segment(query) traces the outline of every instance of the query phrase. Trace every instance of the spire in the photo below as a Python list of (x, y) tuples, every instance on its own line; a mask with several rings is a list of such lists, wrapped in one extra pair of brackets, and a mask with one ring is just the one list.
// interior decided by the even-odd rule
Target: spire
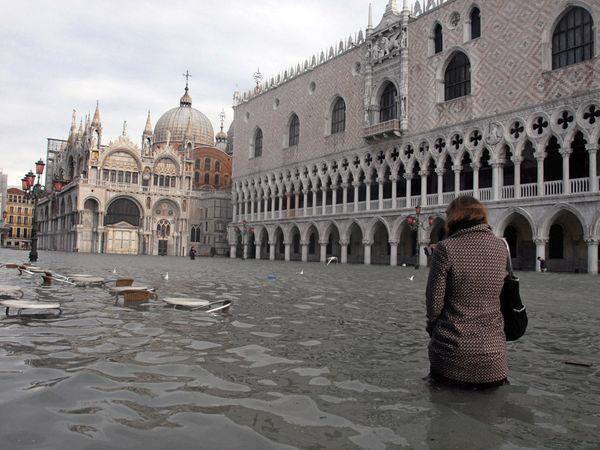
[(193, 75), (189, 74), (189, 70), (186, 70), (186, 73), (182, 75), (186, 78), (185, 94), (181, 97), (180, 102), (180, 107), (191, 107), (192, 105), (192, 99), (190, 95), (189, 94), (189, 80), (192, 76)]
[(386, 13), (389, 12), (397, 13), (397, 1), (395, 0), (389, 0), (389, 1), (386, 7)]
[(72, 114), (72, 119), (69, 136), (68, 140), (70, 141), (74, 141), (77, 137), (77, 132), (76, 115), (76, 111), (74, 108)]
[(372, 5), (373, 4), (369, 3), (368, 16), (368, 24), (367, 29), (370, 30), (373, 28), (372, 17)]
[(123, 137), (127, 136), (127, 121), (125, 120), (123, 124), (123, 128), (122, 135)]
[(226, 118), (226, 115), (224, 109), (223, 109), (221, 113), (219, 115), (220, 124), (220, 128), (221, 132), (223, 132), (224, 126), (224, 122)]
[(92, 122), (92, 126), (96, 128), (100, 126), (100, 116), (99, 101), (97, 101), (97, 103), (94, 115)]
[(408, 0), (403, 0), (403, 11), (410, 11), (409, 2)]
[(80, 122), (78, 130), (78, 135), (79, 137), (83, 136), (83, 120), (84, 119), (80, 118)]
[(91, 124), (91, 119), (89, 111), (86, 115), (85, 130), (84, 130), (86, 134), (88, 132)]
[(151, 125), (151, 120), (150, 109), (148, 112), (147, 119), (145, 127), (144, 134), (150, 135), (153, 134), (152, 123)]

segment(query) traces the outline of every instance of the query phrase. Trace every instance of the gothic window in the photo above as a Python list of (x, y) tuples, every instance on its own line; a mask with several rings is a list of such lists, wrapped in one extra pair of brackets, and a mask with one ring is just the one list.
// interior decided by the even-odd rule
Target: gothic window
[(434, 53), (437, 54), (442, 52), (443, 50), (443, 33), (441, 24), (437, 23), (434, 29)]
[(345, 131), (346, 123), (346, 105), (344, 100), (340, 96), (336, 101), (334, 105), (332, 113), (331, 126), (331, 134), (335, 134), (340, 133)]
[(195, 162), (194, 167), (195, 169), (199, 169), (201, 168), (201, 164), (200, 159), (196, 159)]
[(297, 115), (293, 114), (290, 122), (289, 129), (289, 147), (296, 146), (299, 144), (300, 123)]
[(219, 186), (220, 184), (220, 176), (217, 174), (215, 174), (214, 177), (214, 184), (215, 186)]
[(397, 118), (397, 110), (396, 101), (397, 91), (393, 83), (388, 83), (381, 97), (380, 104), (380, 122), (385, 122)]
[(557, 24), (553, 34), (552, 43), (552, 63), (553, 69), (557, 69), (591, 59), (594, 55), (594, 26), (592, 18), (588, 11), (580, 7), (571, 7)]
[(208, 171), (210, 171), (211, 167), (211, 160), (210, 158), (206, 158), (205, 160), (205, 164), (204, 169)]
[(210, 174), (208, 173), (207, 172), (204, 176), (204, 184), (206, 185), (210, 185)]
[(200, 182), (200, 173), (198, 172), (196, 172), (194, 176), (194, 182), (195, 184), (199, 184)]
[(452, 58), (446, 69), (444, 78), (445, 88), (445, 100), (447, 101), (468, 95), (471, 93), (471, 71), (470, 62), (467, 56), (461, 52), (456, 52)]
[(549, 259), (564, 259), (564, 232), (562, 227), (558, 224), (554, 224), (550, 229), (549, 240)]
[(470, 16), (471, 39), (475, 39), (481, 37), (481, 16), (479, 8), (476, 7), (472, 9)]
[(215, 172), (220, 172), (220, 163), (221, 162), (217, 161), (215, 163)]
[(258, 128), (255, 133), (254, 140), (254, 157), (257, 158), (262, 156), (263, 137), (263, 133), (261, 129), (259, 128)]

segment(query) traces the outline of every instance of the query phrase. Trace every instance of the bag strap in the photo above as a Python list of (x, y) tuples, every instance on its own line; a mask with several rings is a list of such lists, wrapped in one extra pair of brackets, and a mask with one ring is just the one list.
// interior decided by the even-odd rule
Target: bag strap
[(507, 249), (508, 255), (507, 262), (507, 266), (509, 275), (511, 278), (515, 278), (513, 269), (512, 262), (511, 254), (509, 245), (506, 239), (502, 238), (503, 243), (504, 242)]

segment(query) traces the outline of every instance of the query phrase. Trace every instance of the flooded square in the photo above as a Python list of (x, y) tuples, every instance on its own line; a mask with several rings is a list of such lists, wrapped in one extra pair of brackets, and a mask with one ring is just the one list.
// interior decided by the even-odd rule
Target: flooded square
[[(39, 265), (61, 273), (88, 273), (108, 278), (129, 277), (157, 289), (159, 299), (135, 308), (114, 303), (114, 297), (104, 288), (83, 288), (58, 285), (43, 288), (40, 276), (18, 276), (15, 270), (0, 269), (0, 284), (20, 286), (26, 299), (60, 302), (64, 313), (56, 319), (1, 318), (0, 326), (0, 434), (5, 448), (166, 448), (243, 448), (247, 449), (314, 448), (594, 448), (600, 440), (600, 410), (598, 278), (586, 275), (521, 273), (522, 295), (529, 311), (530, 327), (524, 339), (509, 344), (510, 386), (487, 392), (469, 392), (433, 387), (424, 379), (428, 373), (424, 294), (427, 270), (381, 266), (307, 264), (203, 258), (194, 261), (171, 257), (125, 257), (41, 252)], [(166, 296), (233, 300), (233, 308), (225, 315), (207, 315), (201, 311), (174, 310), (160, 300)], [(1, 249), (0, 262), (25, 261), (26, 253)], [(568, 365), (572, 361), (590, 363), (591, 367)]]

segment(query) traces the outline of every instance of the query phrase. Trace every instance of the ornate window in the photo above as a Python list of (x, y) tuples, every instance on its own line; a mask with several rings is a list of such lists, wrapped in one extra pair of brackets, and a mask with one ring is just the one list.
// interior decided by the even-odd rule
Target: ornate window
[(300, 123), (297, 115), (294, 113), (290, 121), (289, 130), (289, 147), (296, 146), (299, 144)]
[(470, 23), (471, 39), (475, 39), (481, 37), (481, 14), (479, 8), (476, 7), (472, 9), (470, 16)]
[(208, 173), (207, 172), (204, 176), (204, 184), (206, 185), (210, 185), (210, 174)]
[(195, 162), (194, 168), (196, 169), (200, 169), (201, 165), (200, 159), (196, 159)]
[(380, 122), (385, 122), (397, 118), (397, 103), (396, 99), (397, 95), (397, 91), (393, 83), (388, 83), (388, 84), (383, 93), (380, 100)]
[(344, 100), (340, 96), (336, 101), (334, 105), (332, 113), (331, 126), (331, 134), (335, 134), (340, 133), (345, 131), (346, 123), (346, 105)]
[(471, 71), (470, 62), (467, 56), (461, 52), (457, 52), (452, 58), (446, 69), (444, 78), (445, 88), (445, 100), (447, 101), (468, 95), (471, 93)]
[(552, 43), (552, 68), (557, 69), (591, 59), (594, 55), (594, 26), (592, 17), (584, 8), (578, 7), (571, 7), (557, 24), (553, 34)]
[(206, 158), (205, 161), (204, 169), (208, 171), (210, 171), (211, 167), (211, 160), (210, 158)]
[(215, 163), (215, 172), (220, 172), (220, 163), (221, 162), (217, 161)]
[(443, 33), (441, 24), (437, 23), (434, 29), (434, 35), (433, 39), (434, 43), (434, 53), (437, 54), (442, 52), (443, 50)]
[(200, 182), (200, 173), (198, 172), (196, 172), (194, 176), (194, 182), (195, 184), (199, 184)]
[(215, 174), (214, 177), (214, 184), (217, 188), (220, 184), (220, 176), (217, 174)]
[(262, 129), (258, 128), (255, 133), (254, 140), (254, 157), (257, 158), (262, 156), (263, 138), (263, 134)]

